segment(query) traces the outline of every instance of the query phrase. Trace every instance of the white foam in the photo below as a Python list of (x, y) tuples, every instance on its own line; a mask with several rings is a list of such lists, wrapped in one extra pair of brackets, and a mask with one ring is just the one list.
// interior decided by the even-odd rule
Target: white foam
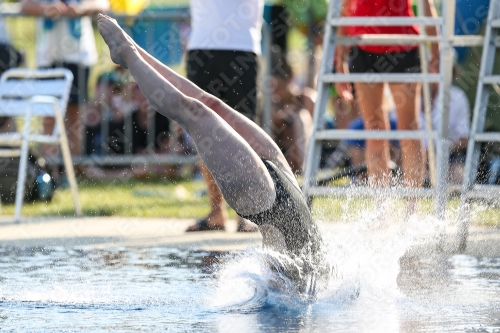
[[(342, 308), (362, 306), (377, 309), (383, 303), (385, 308), (395, 308), (394, 302), (403, 296), (398, 287), (397, 280), (400, 269), (399, 260), (409, 249), (421, 243), (437, 242), (439, 230), (445, 224), (432, 217), (414, 215), (405, 223), (390, 214), (381, 215), (379, 209), (365, 209), (354, 223), (346, 220), (353, 217), (346, 214), (342, 223), (320, 223), (328, 259), (335, 268), (335, 273), (327, 286), (317, 294), (316, 303), (334, 305)], [(309, 299), (295, 293), (293, 288), (275, 288), (276, 280), (285, 279), (287, 283), (292, 283), (269, 268), (266, 256), (276, 258), (276, 254), (270, 251), (251, 248), (242, 254), (233, 256), (219, 268), (218, 277), (210, 304), (224, 308), (250, 308), (267, 305), (291, 308), (305, 304)], [(384, 209), (391, 209), (390, 203)]]

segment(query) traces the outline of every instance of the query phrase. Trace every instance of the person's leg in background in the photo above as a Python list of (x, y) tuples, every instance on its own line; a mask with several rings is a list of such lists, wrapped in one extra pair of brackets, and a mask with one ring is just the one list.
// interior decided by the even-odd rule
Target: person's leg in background
[[(348, 150), (350, 161), (351, 166), (358, 167), (365, 164), (365, 160), (366, 140), (362, 139), (347, 139), (342, 141), (343, 144)], [(346, 127), (350, 130), (364, 130), (364, 126), (363, 119), (360, 117), (355, 119)], [(388, 143), (390, 143), (390, 158), (398, 163), (399, 159), (398, 160), (396, 152), (393, 156), (397, 159), (393, 159), (392, 151), (399, 151), (397, 141), (392, 140)], [(397, 122), (395, 117), (391, 114), (389, 114), (389, 122), (391, 130), (396, 130), (397, 126)], [(356, 180), (364, 180), (365, 176), (364, 174), (364, 178), (359, 178)]]
[[(253, 120), (256, 112), (257, 76), (257, 58), (255, 54), (248, 52), (218, 51), (207, 50), (191, 50), (188, 55), (187, 66), (188, 79), (204, 90), (221, 99), (232, 108)], [(197, 231), (205, 229), (218, 230), (223, 230), (228, 219), (227, 210), (222, 194), (213, 177), (201, 160), (199, 160), (199, 166), (207, 186), (211, 210), (207, 216), (187, 229), (187, 231)], [(259, 231), (256, 227), (240, 220), (238, 224), (238, 231)]]
[[(360, 112), (362, 116), (365, 130), (390, 130), (389, 121), (387, 116), (383, 109), (383, 103), (384, 85), (381, 83), (370, 84), (364, 83), (355, 83), (356, 95), (356, 100), (358, 104)], [(390, 157), (389, 144), (389, 140), (366, 140), (366, 145), (365, 158), (368, 170), (368, 180), (371, 186), (382, 187), (387, 187), (390, 183), (389, 163)]]
[[(397, 129), (405, 131), (419, 129), (419, 118), (418, 113), (420, 109), (420, 104), (421, 84), (417, 83), (410, 83), (406, 84), (391, 84), (390, 87), (396, 107), (397, 117)], [(409, 187), (420, 187), (424, 184), (426, 156), (422, 140), (400, 140), (402, 161), (404, 186)]]
[[(391, 84), (390, 87), (396, 107), (397, 117), (397, 130), (416, 130), (420, 129), (418, 113), (420, 109), (421, 83), (407, 83), (405, 84)], [(414, 188), (423, 186), (425, 177), (426, 167), (426, 152), (422, 140), (400, 140), (400, 145), (403, 175), (403, 182), (406, 187)], [(417, 198), (410, 196), (407, 200), (407, 218), (416, 211)]]

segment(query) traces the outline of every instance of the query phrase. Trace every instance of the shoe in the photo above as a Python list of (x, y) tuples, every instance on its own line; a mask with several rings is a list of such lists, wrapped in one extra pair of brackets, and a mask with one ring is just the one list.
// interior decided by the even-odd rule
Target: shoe
[[(195, 224), (189, 227), (186, 231), (187, 232), (209, 231), (225, 231), (225, 226), (210, 226), (207, 218), (203, 218), (195, 223)], [(193, 230), (189, 229), (193, 227), (197, 227), (197, 229)]]

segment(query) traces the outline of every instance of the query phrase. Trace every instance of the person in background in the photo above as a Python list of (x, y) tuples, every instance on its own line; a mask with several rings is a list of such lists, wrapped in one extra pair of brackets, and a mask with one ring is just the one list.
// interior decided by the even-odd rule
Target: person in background
[[(261, 30), (263, 18), (263, 0), (190, 0), (192, 29), (187, 48), (187, 76), (189, 80), (205, 91), (220, 99), (235, 110), (255, 122), (257, 104), (257, 86), (258, 56), (261, 52)], [(225, 224), (228, 219), (226, 207), (222, 194), (211, 174), (200, 159), (200, 167), (207, 185), (211, 208), (209, 214), (187, 229), (188, 232), (210, 230), (225, 230)], [(258, 232), (257, 227), (239, 216), (237, 230), (241, 232)]]
[[(26, 14), (39, 16), (37, 28), (38, 33), (37, 40), (37, 67), (42, 68), (50, 68), (63, 67), (69, 69), (73, 74), (74, 78), (67, 109), (66, 122), (68, 138), (71, 154), (75, 156), (81, 155), (82, 141), (82, 136), (79, 109), (79, 105), (85, 105), (87, 98), (88, 80), (90, 67), (96, 63), (98, 58), (95, 44), (94, 33), (90, 15), (109, 10), (109, 4), (107, 0), (21, 0), (21, 11)], [(55, 122), (53, 118), (45, 118), (44, 123), (44, 133), (52, 133)], [(53, 156), (57, 154), (56, 145), (44, 148), (46, 155)]]
[(320, 232), (312, 217), (310, 210), (291, 169), (275, 143), (260, 127), (213, 95), (207, 93), (160, 62), (137, 45), (119, 26), (116, 21), (104, 15), (98, 15), (98, 29), (109, 47), (111, 59), (116, 63), (129, 70), (153, 108), (178, 123), (191, 137), (200, 157), (211, 172), (229, 205), (241, 216), (250, 220), (258, 225), (263, 237), (263, 246), (281, 253), (286, 260), (275, 266), (276, 270), (291, 279), (295, 290), (313, 296), (320, 290), (328, 285), (334, 269), (326, 257), (326, 252)]
[(84, 129), (86, 133), (86, 140), (85, 145), (87, 151), (83, 152), (87, 155), (101, 155), (102, 151), (102, 125), (103, 119), (107, 110), (111, 104), (111, 100), (114, 90), (119, 90), (123, 82), (122, 81), (119, 69), (117, 68), (102, 74), (98, 77), (93, 93), (93, 97), (86, 105), (82, 117)]
[[(464, 91), (460, 88), (454, 85), (450, 87), (449, 134), (450, 145), (449, 172), (449, 182), (452, 184), (461, 184), (463, 179), (466, 150), (470, 132), (470, 106), (469, 101)], [(342, 141), (341, 145), (347, 147), (348, 151), (344, 157), (350, 159), (351, 166), (359, 166), (365, 162), (365, 149), (366, 145), (365, 140), (359, 139), (348, 139)], [(439, 118), (441, 114), (436, 102), (437, 90), (435, 85), (431, 85), (431, 94), (432, 108), (431, 113), (433, 130), (439, 127)], [(391, 96), (386, 96), (384, 109), (389, 113), (390, 130), (396, 130), (398, 121), (395, 113), (393, 103), (386, 100)], [(400, 164), (400, 147), (397, 141), (391, 141), (391, 158), (398, 164)], [(349, 124), (348, 129), (359, 130), (364, 130), (364, 124), (362, 118), (357, 118)], [(420, 113), (420, 122), (422, 131), (426, 129), (424, 110), (422, 109)], [(329, 160), (328, 167), (335, 167), (334, 162), (334, 153)], [(426, 141), (423, 146), (427, 146)]]
[[(188, 148), (182, 137), (183, 132), (179, 125), (163, 115), (153, 110), (146, 97), (141, 91), (138, 85), (134, 81), (131, 91), (134, 108), (132, 113), (133, 133), (133, 154), (137, 155), (154, 153), (158, 156), (164, 154), (184, 154), (188, 153)], [(181, 171), (177, 165), (162, 165), (154, 164), (133, 166), (133, 172), (136, 177), (146, 178), (150, 176), (158, 176), (172, 179), (180, 176), (179, 172)], [(152, 134), (152, 138), (148, 137)]]
[[(149, 103), (135, 82), (131, 81), (130, 75), (121, 68), (117, 67), (111, 71), (104, 73), (98, 78), (93, 99), (88, 103), (83, 116), (83, 121), (85, 125), (87, 154), (99, 156), (123, 155), (129, 149), (133, 155), (138, 155), (153, 152), (157, 154), (164, 154), (172, 152), (171, 146), (170, 127), (173, 123), (167, 118), (160, 114), (152, 111)], [(94, 180), (125, 176), (145, 177), (159, 175), (169, 178), (176, 177), (177, 168), (173, 166), (166, 167), (152, 164), (154, 165), (135, 165), (131, 167), (115, 166), (89, 166), (82, 171), (83, 176)], [(131, 137), (124, 131), (128, 117), (131, 122), (132, 128)], [(147, 127), (152, 119), (154, 124), (152, 131)], [(153, 136), (151, 143), (147, 140), (151, 131)]]
[(316, 92), (310, 88), (304, 88), (302, 93), (297, 86), (293, 84), (293, 73), (284, 56), (277, 54), (275, 56), (278, 60), (273, 61), (276, 65), (272, 68), (273, 98), (272, 96), (273, 104), (272, 115), (273, 127), (272, 136), (286, 158), (294, 173), (302, 173), (304, 168), (306, 152), (308, 143), (312, 130), (312, 116), (315, 100)]
[[(128, 99), (124, 99), (129, 83), (128, 74), (118, 67), (110, 71), (100, 75), (95, 86), (94, 97), (85, 106), (82, 118), (86, 133), (86, 149), (85, 154), (93, 156), (107, 156), (124, 154), (126, 148), (130, 148), (132, 141), (125, 137), (124, 132), (124, 119), (126, 115), (130, 114), (134, 107)], [(131, 175), (130, 168), (119, 166), (109, 166), (91, 165), (81, 170), (82, 175), (91, 180), (105, 179), (109, 179)]]
[[(420, 61), (418, 45), (379, 45), (337, 46), (335, 54), (335, 69), (337, 73), (420, 73)], [(356, 99), (366, 130), (389, 130), (388, 118), (381, 108), (383, 97), (384, 83), (365, 83), (357, 82), (353, 84), (356, 92)], [(389, 86), (395, 101), (398, 124), (398, 130), (417, 130), (419, 126), (419, 117), (421, 89), (421, 83), (391, 83)], [(342, 0), (341, 15), (353, 17), (370, 17), (379, 16), (414, 17), (411, 0), (403, 0), (394, 5), (388, 0), (377, 0), (372, 2), (361, 0)], [(400, 140), (402, 155), (404, 185), (408, 187), (419, 187), (423, 186), (425, 175), (426, 155), (422, 140)], [(385, 187), (390, 186), (389, 157), (389, 140), (367, 140), (366, 151), (366, 158), (370, 186)], [(419, 26), (356, 26), (342, 27), (338, 29), (338, 36), (356, 36), (366, 34), (402, 34), (419, 35)], [(429, 65), (429, 72), (434, 73), (438, 72), (439, 64), (439, 47), (438, 43), (431, 43), (431, 57)], [(354, 99), (350, 82), (336, 84), (337, 91), (344, 100), (350, 101)], [(424, 0), (425, 16), (437, 16), (432, 0)], [(411, 214), (415, 209), (416, 198), (408, 198), (407, 212)], [(429, 25), (426, 29), (427, 35), (437, 36), (437, 27)]]
[[(461, 184), (463, 180), (465, 165), (466, 153), (470, 132), (470, 103), (464, 91), (456, 85), (451, 85), (449, 95), (450, 100), (449, 119), (449, 138), (450, 142), (449, 173), (449, 183), (456, 185)], [(437, 85), (431, 85), (432, 105), (432, 109), (431, 113), (432, 119), (432, 125), (434, 130), (438, 128), (441, 114), (437, 104)], [(420, 114), (420, 121), (422, 129), (426, 130), (424, 111), (422, 110)]]

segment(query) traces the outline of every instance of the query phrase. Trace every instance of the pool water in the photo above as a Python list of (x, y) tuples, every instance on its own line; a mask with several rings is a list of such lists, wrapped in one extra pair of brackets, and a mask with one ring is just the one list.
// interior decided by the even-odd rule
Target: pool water
[(50, 248), (0, 248), (0, 331), (33, 332), (77, 332), (81, 331), (104, 332), (114, 331), (133, 332), (137, 331), (156, 332), (376, 332), (457, 331), (500, 332), (500, 258), (493, 258), (446, 254), (435, 250), (434, 236), (425, 231), (426, 221), (420, 222), (411, 227), (374, 229), (362, 223), (346, 226), (343, 231), (324, 229), (325, 241), (335, 272), (328, 285), (312, 299), (283, 288), (276, 288), (274, 273), (265, 260), (274, 254), (270, 251), (250, 248), (243, 252), (221, 253), (165, 248), (113, 248), (107, 249), (54, 247)]

